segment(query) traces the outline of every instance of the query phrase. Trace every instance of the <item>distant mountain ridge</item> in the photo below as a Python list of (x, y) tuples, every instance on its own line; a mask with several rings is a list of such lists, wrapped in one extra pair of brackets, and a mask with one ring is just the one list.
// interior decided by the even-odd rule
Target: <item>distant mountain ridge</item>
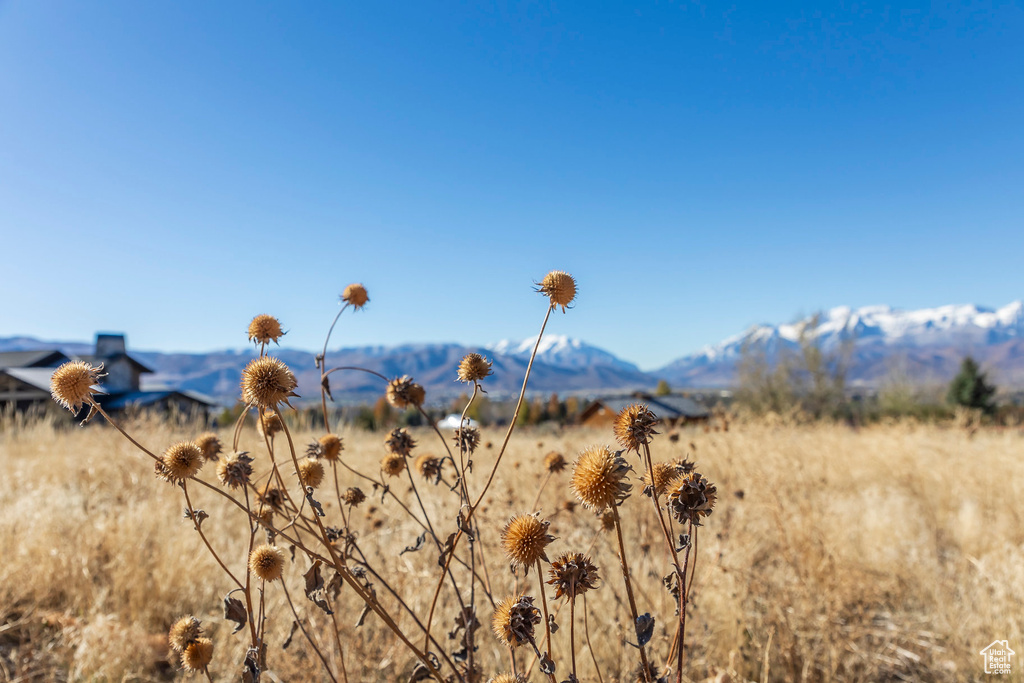
[(672, 383), (706, 386), (728, 386), (734, 382), (736, 369), (745, 347), (752, 346), (764, 350), (769, 357), (782, 351), (798, 349), (802, 330), (825, 349), (834, 349), (845, 340), (853, 341), (849, 378), (851, 382), (869, 385), (878, 384), (895, 372), (914, 382), (944, 382), (954, 374), (963, 355), (971, 355), (994, 373), (997, 382), (1024, 386), (1024, 302), (1015, 301), (995, 310), (970, 304), (901, 311), (888, 306), (837, 307), (818, 315), (816, 327), (812, 316), (790, 324), (752, 326), (745, 332), (672, 362), (654, 373)]

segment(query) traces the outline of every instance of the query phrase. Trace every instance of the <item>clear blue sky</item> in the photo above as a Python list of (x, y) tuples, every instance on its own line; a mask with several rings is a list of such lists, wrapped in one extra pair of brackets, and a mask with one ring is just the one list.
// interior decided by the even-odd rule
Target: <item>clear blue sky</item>
[(1024, 8), (1010, 3), (749, 3), (733, 6), (684, 2), (431, 3), (64, 2), (0, 0), (0, 336), (27, 334), (50, 339), (89, 339), (97, 329), (126, 331), (137, 349), (194, 350), (244, 346), (247, 321), (256, 313), (275, 313), (289, 330), (287, 345), (311, 349), (321, 340), (345, 283), (362, 280), (372, 295), (366, 312), (343, 321), (333, 346), (412, 341), (486, 342), (535, 334), (546, 304), (530, 285), (555, 267), (579, 279), (579, 305), (548, 329), (580, 337), (650, 369), (759, 322), (779, 322), (829, 306), (885, 303), (908, 308), (967, 302), (997, 306), (1024, 296)]

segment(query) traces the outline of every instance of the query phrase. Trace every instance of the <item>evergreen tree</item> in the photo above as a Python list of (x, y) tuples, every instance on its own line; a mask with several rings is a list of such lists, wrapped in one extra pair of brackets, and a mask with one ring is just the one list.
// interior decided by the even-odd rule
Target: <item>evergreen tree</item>
[(993, 397), (996, 391), (996, 387), (987, 383), (985, 375), (979, 371), (979, 365), (969, 356), (962, 361), (959, 373), (951, 382), (947, 395), (947, 402), (954, 404), (982, 410), (985, 414), (991, 414), (995, 408)]
[(670, 386), (666, 380), (662, 379), (658, 381), (657, 387), (655, 393), (656, 396), (666, 396), (671, 395), (672, 391)]

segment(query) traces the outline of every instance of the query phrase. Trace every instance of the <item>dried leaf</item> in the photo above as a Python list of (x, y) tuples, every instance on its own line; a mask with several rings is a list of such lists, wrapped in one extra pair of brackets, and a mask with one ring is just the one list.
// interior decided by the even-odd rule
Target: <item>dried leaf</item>
[(554, 634), (558, 631), (559, 627), (555, 620), (555, 615), (556, 614), (552, 613), (548, 615), (548, 624), (550, 631), (550, 633)]
[(419, 550), (424, 546), (427, 532), (425, 531), (417, 537), (414, 545), (407, 546), (398, 554), (401, 555), (407, 552), (415, 552)]
[(236, 625), (231, 633), (236, 633), (246, 626), (248, 615), (245, 606), (239, 599), (231, 597), (230, 593), (225, 596), (223, 607), (225, 620), (234, 621)]
[(191, 520), (199, 527), (209, 516), (203, 509), (193, 510), (186, 508), (184, 511), (184, 518)]
[(293, 620), (289, 633), (287, 637), (281, 646), (283, 650), (288, 648), (299, 625), (298, 620)]
[(655, 619), (648, 612), (637, 617), (636, 622), (636, 632), (639, 646), (643, 647), (650, 641), (653, 635), (655, 624)]
[(448, 536), (443, 545), (438, 560), (438, 565), (443, 568), (446, 565), (448, 557), (452, 550), (456, 533), (453, 532)]
[(550, 658), (547, 652), (545, 652), (543, 657), (541, 658), (539, 666), (540, 671), (546, 675), (554, 674), (555, 670), (555, 664)]
[(680, 533), (678, 539), (677, 552), (681, 552), (690, 546), (690, 534)]
[(322, 517), (326, 516), (321, 504), (313, 498), (314, 489), (310, 487), (306, 487), (306, 498), (317, 516)]
[(317, 559), (310, 568), (304, 575), (305, 583), (305, 594), (307, 598), (328, 615), (333, 614), (323, 596), (325, 585), (320, 570), (321, 562)]
[[(328, 398), (333, 402), (333, 397), (331, 393), (329, 380), (329, 376), (322, 376), (321, 384), (322, 388), (325, 392)], [(320, 362), (322, 362), (322, 356), (319, 357)]]

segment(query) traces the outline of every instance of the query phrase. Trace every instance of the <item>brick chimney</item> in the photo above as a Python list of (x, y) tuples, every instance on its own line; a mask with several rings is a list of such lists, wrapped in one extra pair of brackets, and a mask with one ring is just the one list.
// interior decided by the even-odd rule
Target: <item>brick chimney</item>
[(125, 335), (121, 334), (97, 334), (96, 341), (95, 355), (100, 358), (106, 358), (126, 353)]

